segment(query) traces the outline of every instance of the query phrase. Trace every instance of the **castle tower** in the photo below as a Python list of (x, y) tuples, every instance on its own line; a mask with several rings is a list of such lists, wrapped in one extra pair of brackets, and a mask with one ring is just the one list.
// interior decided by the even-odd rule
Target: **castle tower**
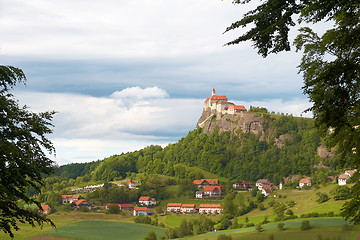
[(212, 96), (216, 95), (216, 92), (214, 88), (213, 88), (212, 92)]

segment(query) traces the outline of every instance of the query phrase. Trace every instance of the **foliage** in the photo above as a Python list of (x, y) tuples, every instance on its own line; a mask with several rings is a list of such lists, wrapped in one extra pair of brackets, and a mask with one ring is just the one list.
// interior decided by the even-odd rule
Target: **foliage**
[(153, 231), (152, 231), (148, 232), (148, 233), (144, 239), (145, 240), (157, 240), (157, 237), (155, 232)]
[(259, 224), (257, 224), (255, 228), (257, 232), (262, 232), (263, 230), (262, 226), (259, 222)]
[[(308, 26), (299, 29), (300, 33), (294, 41), (297, 51), (301, 50), (305, 51), (298, 69), (303, 73), (304, 85), (303, 90), (308, 96), (313, 105), (308, 111), (312, 111), (315, 119), (315, 124), (323, 136), (327, 137), (327, 146), (331, 148), (337, 146), (342, 164), (352, 165), (355, 169), (360, 167), (360, 151), (353, 151), (360, 148), (360, 127), (358, 129), (360, 112), (360, 80), (360, 4), (358, 0), (340, 1), (333, 1), (321, 0), (313, 1), (301, 0), (297, 1), (273, 0), (262, 1), (255, 9), (245, 14), (242, 19), (232, 24), (227, 28), (226, 32), (242, 27), (251, 26), (250, 30), (226, 45), (236, 44), (249, 40), (253, 41), (259, 53), (265, 58), (268, 54), (291, 50), (288, 38), (290, 29), (295, 26), (295, 18), (300, 23), (316, 23), (328, 21), (334, 23), (320, 36)], [(352, 196), (351, 203), (344, 205), (344, 216), (351, 219), (355, 222), (360, 219), (359, 212), (351, 209), (358, 203), (356, 195)], [(234, 0), (234, 4), (243, 4), (251, 2), (251, 0)], [(329, 134), (329, 127), (334, 130)], [(356, 179), (360, 178), (359, 174)]]
[(134, 202), (138, 200), (138, 194), (136, 190), (127, 188), (128, 187), (120, 187), (115, 184), (105, 183), (104, 187), (100, 188), (95, 191), (91, 193), (89, 193), (89, 197), (93, 198), (97, 198), (102, 204), (109, 203), (127, 203)]
[(210, 219), (202, 215), (198, 218), (194, 219), (190, 219), (188, 222), (186, 219), (183, 219), (179, 227), (173, 228), (169, 228), (166, 230), (166, 234), (167, 238), (171, 239), (181, 237), (192, 235), (195, 235), (211, 231), (214, 227), (214, 222)]
[(284, 219), (284, 212), (286, 208), (286, 206), (284, 204), (277, 202), (273, 205), (273, 211), (276, 216), (275, 219), (275, 221), (279, 221)]
[(300, 226), (301, 230), (309, 230), (311, 228), (310, 225), (310, 224), (308, 220), (305, 220), (301, 222), (301, 228)]
[(316, 195), (318, 196), (318, 199), (315, 201), (318, 203), (322, 203), (328, 201), (329, 199), (328, 195), (326, 193), (322, 193), (318, 192)]
[(277, 226), (281, 232), (282, 231), (284, 230), (284, 225), (286, 224), (282, 223), (278, 223)]
[(25, 83), (26, 78), (22, 70), (11, 66), (0, 66), (0, 142), (0, 153), (1, 157), (0, 172), (0, 230), (8, 234), (13, 238), (13, 230), (19, 230), (18, 222), (26, 222), (33, 226), (37, 223), (41, 226), (46, 222), (53, 224), (50, 220), (28, 210), (21, 208), (18, 203), (19, 198), (27, 204), (36, 204), (40, 209), (40, 203), (27, 195), (28, 189), (31, 188), (38, 192), (43, 182), (43, 174), (49, 174), (53, 169), (53, 163), (48, 157), (45, 152), (53, 153), (54, 149), (51, 141), (46, 138), (46, 135), (52, 133), (52, 126), (51, 121), (55, 112), (50, 112), (32, 113), (25, 107), (20, 107), (14, 97), (9, 91), (18, 83)]
[(108, 208), (108, 213), (111, 214), (118, 214), (120, 213), (120, 209), (118, 205), (116, 204), (110, 204)]
[(342, 186), (337, 185), (334, 189), (330, 191), (330, 192), (333, 196), (335, 200), (346, 200), (350, 195), (350, 188), (347, 186), (346, 185)]

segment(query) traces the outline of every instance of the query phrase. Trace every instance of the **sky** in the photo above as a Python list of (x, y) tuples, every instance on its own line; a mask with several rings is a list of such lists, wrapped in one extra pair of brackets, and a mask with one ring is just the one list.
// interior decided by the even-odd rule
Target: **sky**
[[(32, 112), (55, 110), (54, 123), (54, 133), (48, 136), (56, 147), (56, 156), (50, 156), (59, 165), (71, 163), (101, 160), (112, 155), (135, 151), (150, 145), (160, 145), (164, 147), (186, 136), (188, 132), (194, 130), (202, 111), (204, 101), (210, 94), (214, 87), (218, 95), (226, 95), (230, 101), (246, 107), (257, 106), (265, 107), (271, 111), (311, 117), (311, 113), (302, 113), (311, 105), (302, 92), (303, 80), (297, 69), (301, 59), (301, 53), (287, 52), (262, 58), (248, 41), (240, 45), (223, 46), (245, 30), (241, 29), (223, 34), (225, 29), (253, 6), (235, 5), (230, 0), (108, 0), (104, 1), (84, 0), (73, 1), (69, 0), (54, 1), (44, 0), (0, 0), (0, 30), (0, 64), (15, 66), (23, 70), (27, 78), (26, 85), (17, 85), (12, 92), (22, 105), (27, 105)], [(297, 35), (295, 30), (290, 36)]]

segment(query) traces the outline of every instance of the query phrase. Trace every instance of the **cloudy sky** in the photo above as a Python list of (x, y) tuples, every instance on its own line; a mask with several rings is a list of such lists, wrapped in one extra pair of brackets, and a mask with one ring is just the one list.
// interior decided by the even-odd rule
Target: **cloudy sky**
[(188, 132), (194, 129), (201, 114), (204, 100), (210, 95), (213, 87), (219, 95), (226, 95), (230, 101), (247, 107), (251, 105), (266, 107), (271, 111), (288, 113), (299, 116), (310, 104), (301, 89), (303, 83), (296, 67), (300, 63), (301, 53), (281, 53), (264, 59), (258, 55), (249, 42), (237, 46), (223, 47), (225, 43), (235, 38), (241, 30), (223, 34), (225, 28), (242, 16), (250, 6), (233, 5), (231, 0), (114, 0), (98, 1), (92, 0), (62, 1), (36, 0), (0, 0), (0, 64), (16, 66), (24, 70), (28, 80), (26, 86), (17, 86), (13, 92), (19, 100), (33, 111), (56, 110), (54, 134), (50, 136), (57, 150), (55, 160), (59, 165), (97, 160), (113, 155), (136, 150), (152, 144), (165, 146), (186, 136)]

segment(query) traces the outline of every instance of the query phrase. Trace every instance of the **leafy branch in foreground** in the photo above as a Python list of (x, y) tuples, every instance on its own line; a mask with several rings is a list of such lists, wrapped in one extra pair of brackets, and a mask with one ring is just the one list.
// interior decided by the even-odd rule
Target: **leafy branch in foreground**
[(54, 226), (52, 221), (25, 208), (19, 203), (21, 199), (26, 204), (35, 204), (41, 209), (40, 203), (27, 195), (28, 188), (31, 187), (40, 192), (40, 185), (43, 184), (42, 174), (50, 174), (53, 170), (53, 163), (44, 152), (54, 153), (54, 148), (50, 140), (46, 138), (46, 135), (52, 133), (52, 126), (51, 122), (54, 112), (31, 113), (26, 107), (19, 107), (18, 103), (9, 91), (18, 83), (25, 83), (26, 78), (22, 70), (11, 66), (0, 66), (0, 168), (0, 230), (14, 238), (13, 230), (19, 230), (18, 223), (28, 223), (33, 227), (37, 224), (42, 227), (44, 223), (49, 223)]
[[(297, 51), (303, 50), (303, 56), (298, 71), (303, 74), (304, 84), (303, 91), (314, 105), (306, 111), (312, 111), (315, 119), (315, 124), (322, 134), (327, 137), (327, 146), (331, 148), (337, 145), (342, 165), (360, 169), (360, 163), (360, 103), (360, 2), (356, 0), (340, 1), (316, 0), (312, 1), (302, 0), (266, 0), (243, 16), (241, 20), (231, 24), (226, 30), (226, 32), (242, 27), (251, 27), (248, 31), (226, 45), (238, 44), (244, 41), (252, 41), (259, 54), (266, 58), (267, 54), (290, 50), (289, 31), (298, 23), (312, 24), (329, 21), (334, 23), (333, 27), (328, 28), (325, 33), (320, 36), (309, 27), (300, 28), (300, 33), (294, 41)], [(360, 223), (360, 211), (352, 211), (353, 207), (360, 208), (356, 191), (360, 183), (356, 183), (352, 191), (350, 202), (344, 206), (344, 217), (352, 219), (355, 223)], [(234, 0), (233, 4), (246, 4), (252, 0)], [(358, 180), (360, 175), (356, 174), (353, 180)], [(332, 133), (328, 134), (331, 128)]]

